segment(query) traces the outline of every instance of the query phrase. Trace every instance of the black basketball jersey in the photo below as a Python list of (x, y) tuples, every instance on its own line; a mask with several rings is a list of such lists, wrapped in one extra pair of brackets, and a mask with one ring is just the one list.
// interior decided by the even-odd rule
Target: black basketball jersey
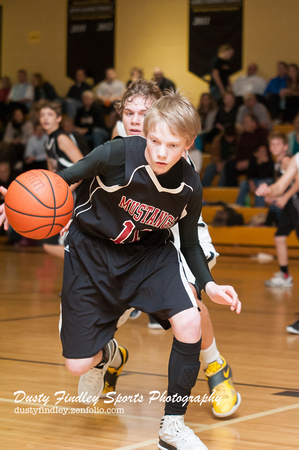
[(62, 134), (67, 135), (61, 129), (57, 129), (52, 133), (48, 136), (48, 140), (45, 145), (47, 155), (51, 162), (52, 166), (54, 172), (56, 172), (72, 165), (73, 163), (65, 153), (59, 147), (57, 139)]
[(74, 221), (81, 230), (93, 236), (112, 240), (116, 243), (131, 243), (141, 240), (152, 231), (162, 231), (169, 236), (169, 230), (175, 223), (186, 215), (188, 211), (188, 205), (198, 193), (200, 185), (199, 176), (183, 158), (178, 163), (182, 165), (182, 178), (175, 189), (170, 189), (163, 187), (147, 162), (144, 155), (146, 144), (146, 140), (140, 136), (122, 138), (125, 145), (124, 180), (122, 184), (110, 185), (102, 174), (98, 173), (93, 179), (89, 180), (79, 191), (76, 206), (74, 212)]

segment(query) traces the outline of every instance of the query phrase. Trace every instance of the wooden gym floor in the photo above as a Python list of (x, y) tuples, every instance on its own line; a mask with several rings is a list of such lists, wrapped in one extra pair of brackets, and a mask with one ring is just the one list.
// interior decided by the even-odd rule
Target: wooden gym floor
[[(62, 262), (45, 254), (39, 249), (18, 250), (4, 245), (4, 238), (0, 239), (0, 267), (1, 279), (0, 302), (0, 344), (0, 390), (0, 447), (4, 450), (30, 449), (59, 450), (71, 449), (94, 450), (156, 449), (160, 418), (163, 414), (163, 402), (149, 400), (151, 391), (165, 392), (167, 381), (167, 365), (172, 339), (171, 332), (147, 329), (147, 317), (143, 315), (135, 321), (129, 321), (115, 334), (118, 341), (130, 350), (129, 360), (118, 383), (119, 404), (105, 404), (102, 400), (88, 412), (87, 407), (70, 399), (77, 396), (77, 379), (68, 373), (64, 366), (58, 333), (59, 303), (58, 295), (61, 285)], [(240, 316), (207, 300), (220, 352), (229, 362), (233, 370), (235, 384), (243, 399), (238, 411), (227, 420), (216, 420), (212, 414), (210, 404), (190, 404), (185, 421), (211, 450), (297, 449), (299, 440), (299, 336), (288, 334), (284, 328), (296, 319), (295, 313), (299, 311), (299, 259), (290, 260), (290, 268), (295, 281), (292, 289), (265, 289), (263, 282), (277, 270), (276, 261), (261, 265), (248, 257), (220, 257), (213, 273), (217, 283), (233, 284), (243, 302), (243, 310)], [(202, 396), (208, 393), (202, 370), (192, 394)], [(134, 396), (135, 402), (124, 401), (128, 395)]]

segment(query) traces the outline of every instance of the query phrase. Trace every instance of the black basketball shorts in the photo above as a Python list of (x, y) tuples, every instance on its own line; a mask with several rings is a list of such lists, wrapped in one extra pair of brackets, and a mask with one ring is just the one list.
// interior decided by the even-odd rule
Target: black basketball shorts
[(291, 202), (290, 200), (282, 211), (279, 221), (277, 230), (275, 234), (275, 236), (289, 236), (289, 235), (293, 229), (294, 231), (295, 229), (297, 237), (299, 238), (299, 217), (298, 213), (293, 204), (291, 199)]
[(63, 355), (70, 359), (91, 357), (98, 353), (112, 338), (117, 328), (117, 322), (120, 316), (128, 309), (133, 307), (146, 313), (152, 314), (165, 329), (170, 327), (168, 319), (182, 311), (197, 305), (188, 282), (184, 273), (179, 254), (172, 242), (161, 240), (159, 232), (152, 232), (150, 237), (145, 244), (141, 242), (130, 244), (116, 244), (110, 240), (94, 238), (84, 234), (72, 223), (66, 240), (63, 285), (61, 303), (62, 308), (61, 327), (60, 333), (63, 349)]

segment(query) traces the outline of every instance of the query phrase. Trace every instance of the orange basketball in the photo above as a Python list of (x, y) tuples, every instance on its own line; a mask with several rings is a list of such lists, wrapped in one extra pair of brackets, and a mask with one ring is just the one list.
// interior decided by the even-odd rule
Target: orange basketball
[(59, 233), (72, 216), (73, 208), (73, 198), (71, 190), (65, 181), (58, 174), (45, 170), (32, 170), (24, 173), (19, 176), (10, 184), (5, 197), (5, 210), (8, 221), (14, 230), (18, 233), (26, 237), (34, 239), (45, 239)]

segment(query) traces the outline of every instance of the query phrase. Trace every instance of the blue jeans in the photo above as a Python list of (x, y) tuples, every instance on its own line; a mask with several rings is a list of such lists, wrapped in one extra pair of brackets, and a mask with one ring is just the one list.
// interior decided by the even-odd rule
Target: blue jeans
[[(204, 174), (202, 180), (202, 185), (203, 187), (207, 187), (211, 186), (214, 178), (217, 173), (217, 167), (215, 163), (211, 163), (209, 164), (208, 164), (204, 171)], [(218, 181), (218, 186), (221, 187), (225, 186), (225, 172), (223, 169), (220, 174), (219, 183)]]

